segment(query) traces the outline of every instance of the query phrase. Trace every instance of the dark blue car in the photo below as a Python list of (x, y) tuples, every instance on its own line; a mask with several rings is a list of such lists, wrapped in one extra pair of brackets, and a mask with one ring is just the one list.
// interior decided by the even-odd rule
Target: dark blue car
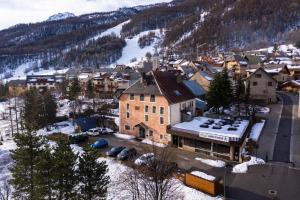
[(107, 140), (103, 139), (100, 139), (95, 142), (96, 143), (91, 144), (91, 148), (96, 149), (104, 148), (108, 146), (108, 144)]
[(119, 147), (114, 147), (110, 150), (106, 152), (106, 154), (107, 156), (116, 157), (121, 151), (125, 149), (126, 148), (121, 146)]

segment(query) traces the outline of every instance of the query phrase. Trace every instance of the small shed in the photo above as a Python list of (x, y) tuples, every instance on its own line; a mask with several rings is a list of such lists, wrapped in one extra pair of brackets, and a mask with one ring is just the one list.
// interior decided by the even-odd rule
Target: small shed
[(213, 196), (215, 196), (219, 195), (223, 193), (222, 189), (221, 178), (210, 175), (208, 173), (195, 169), (193, 169), (189, 171), (191, 172), (185, 174), (185, 178), (184, 181), (186, 185), (196, 189), (204, 192)]

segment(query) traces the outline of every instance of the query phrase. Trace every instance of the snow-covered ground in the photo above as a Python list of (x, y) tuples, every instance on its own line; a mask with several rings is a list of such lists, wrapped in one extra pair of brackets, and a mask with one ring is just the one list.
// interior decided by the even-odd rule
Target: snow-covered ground
[(249, 138), (253, 139), (252, 140), (257, 142), (260, 136), (260, 135), (262, 132), (265, 122), (265, 120), (262, 120), (262, 122), (257, 123), (256, 122), (253, 126), (251, 130)]
[(143, 142), (141, 143), (143, 143), (156, 146), (159, 147), (166, 147), (166, 145), (159, 143), (153, 141), (149, 139), (145, 139), (141, 141)]
[(136, 60), (138, 61), (145, 57), (145, 54), (148, 52), (153, 53), (154, 51), (154, 46), (156, 42), (152, 43), (152, 45), (144, 47), (145, 48), (140, 48), (138, 43), (138, 39), (142, 36), (146, 35), (150, 32), (153, 32), (157, 35), (155, 36), (160, 36), (160, 30), (158, 29), (156, 30), (146, 31), (142, 32), (135, 36), (131, 38), (127, 38), (126, 41), (126, 45), (122, 52), (122, 57), (116, 61), (116, 64), (122, 64), (133, 65), (137, 63), (137, 62), (132, 63), (131, 60), (134, 58), (138, 59)]
[[(132, 169), (124, 165), (123, 165), (115, 160), (110, 158), (102, 158), (102, 157), (98, 159), (99, 162), (104, 161), (107, 163), (108, 167), (108, 174), (110, 177), (110, 182), (108, 190), (108, 195), (107, 199), (110, 200), (128, 200), (132, 199), (132, 198), (128, 192), (124, 190), (120, 190), (120, 186), (122, 181), (122, 175), (126, 172), (130, 171)], [(185, 186), (182, 182), (178, 180), (174, 180), (177, 185), (178, 183), (179, 189), (177, 190), (181, 192), (183, 196), (183, 200), (211, 200), (222, 199), (219, 197), (212, 197), (206, 194), (192, 188)]]
[(121, 34), (122, 26), (130, 22), (130, 20), (129, 20), (127, 21), (126, 21), (122, 23), (121, 23), (118, 25), (105, 31), (100, 34), (97, 35), (92, 38), (92, 39), (96, 40), (100, 38), (101, 37), (109, 35), (114, 34), (119, 37), (121, 36)]
[(74, 127), (72, 122), (68, 121), (64, 121), (62, 122), (56, 123), (55, 125), (51, 126), (49, 131), (48, 132), (46, 128), (41, 129), (37, 131), (37, 134), (47, 136), (45, 135), (50, 135), (54, 133), (61, 133), (65, 134), (70, 135), (74, 133), (75, 133), (75, 127)]
[(265, 161), (262, 159), (255, 157), (251, 156), (250, 160), (234, 166), (232, 172), (235, 173), (246, 173), (248, 171), (248, 167), (254, 165), (265, 164)]
[[(299, 55), (300, 53), (300, 49), (296, 48), (293, 44), (283, 44), (278, 46), (278, 51), (287, 52), (291, 50), (294, 52), (298, 53)], [(270, 53), (272, 53), (274, 49), (274, 46), (269, 47), (256, 50), (258, 51), (264, 51)]]
[(68, 68), (61, 70), (57, 70), (51, 69), (45, 70), (41, 69), (37, 72), (33, 72), (32, 70), (27, 73), (25, 73), (26, 69), (31, 69), (33, 65), (38, 65), (37, 63), (41, 62), (39, 60), (37, 61), (32, 61), (24, 63), (20, 65), (14, 70), (12, 72), (13, 76), (7, 79), (4, 79), (4, 74), (0, 74), (0, 78), (5, 82), (7, 82), (11, 80), (15, 80), (19, 79), (21, 80), (25, 80), (27, 75), (52, 75), (55, 73), (64, 73), (70, 68)]
[(135, 139), (135, 137), (130, 135), (118, 133), (114, 133), (114, 136), (121, 139), (130, 140)]
[(198, 157), (194, 159), (197, 160), (201, 162), (211, 166), (220, 168), (225, 167), (226, 163), (224, 161), (218, 160), (214, 160), (208, 159), (198, 158)]

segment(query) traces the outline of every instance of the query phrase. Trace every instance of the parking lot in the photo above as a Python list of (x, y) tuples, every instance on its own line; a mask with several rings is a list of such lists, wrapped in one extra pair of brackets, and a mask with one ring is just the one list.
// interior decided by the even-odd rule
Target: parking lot
[[(196, 157), (208, 158), (204, 155), (193, 152), (184, 151), (176, 148), (168, 147), (169, 148), (170, 148), (172, 158), (171, 160), (177, 163), (178, 167), (183, 170), (188, 170), (192, 168), (197, 168), (207, 172), (215, 176), (222, 176), (224, 172), (222, 168), (216, 168), (205, 164), (199, 161), (195, 160)], [(94, 137), (89, 137), (89, 143), (92, 143), (101, 138), (106, 139), (108, 142), (109, 146), (98, 151), (105, 155), (106, 151), (110, 150), (113, 147), (123, 146), (126, 147), (132, 147), (136, 149), (138, 154), (136, 158), (141, 155), (145, 153), (148, 153), (153, 151), (153, 146), (148, 144), (146, 144), (134, 139), (130, 140), (123, 139), (119, 138), (112, 134), (103, 135)], [(126, 161), (125, 164), (130, 165), (134, 162), (131, 161)], [(156, 148), (161, 149), (160, 147), (154, 147)]]

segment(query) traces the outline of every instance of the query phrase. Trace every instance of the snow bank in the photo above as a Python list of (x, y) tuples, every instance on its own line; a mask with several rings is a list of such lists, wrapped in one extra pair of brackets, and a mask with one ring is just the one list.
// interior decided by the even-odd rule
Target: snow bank
[[(110, 158), (102, 158), (102, 157), (97, 159), (97, 161), (102, 162), (100, 161), (105, 161), (108, 166), (108, 174), (110, 177), (110, 182), (108, 188), (108, 194), (107, 199), (112, 200), (128, 200), (132, 199), (131, 194), (126, 191), (121, 189), (120, 184), (122, 184), (122, 176), (125, 172), (129, 172), (133, 169), (126, 166)], [(183, 200), (215, 200), (222, 199), (219, 197), (212, 197), (195, 189), (186, 186), (180, 181), (176, 179), (174, 179), (174, 184), (178, 184), (178, 191), (180, 191), (181, 192), (183, 196)]]
[(235, 166), (234, 167), (232, 171), (234, 173), (246, 173), (248, 171), (248, 167), (254, 165), (265, 164), (265, 161), (262, 159), (251, 156), (251, 159), (249, 161), (239, 164)]
[(265, 120), (261, 120), (263, 121), (259, 123), (255, 123), (252, 128), (250, 134), (249, 138), (253, 139), (252, 140), (257, 142), (260, 136), (260, 135), (262, 132), (265, 122)]
[(225, 167), (226, 163), (224, 161), (218, 160), (213, 160), (200, 158), (196, 157), (198, 158), (195, 158), (195, 160), (201, 161), (201, 162), (211, 166), (220, 168)]
[(258, 113), (261, 113), (266, 114), (270, 112), (270, 108), (266, 107), (259, 107), (257, 110)]
[(131, 140), (135, 138), (135, 136), (124, 134), (118, 133), (114, 133), (114, 137), (115, 136), (118, 138), (122, 139)]
[(55, 133), (60, 133), (69, 135), (75, 133), (75, 127), (74, 127), (72, 122), (68, 121), (65, 121), (57, 123), (50, 128), (51, 130), (49, 131), (45, 128), (38, 130), (37, 133), (39, 135), (45, 135), (43, 136), (49, 135)]
[(200, 178), (210, 181), (214, 181), (216, 178), (213, 176), (207, 174), (203, 172), (197, 171), (192, 171), (191, 174)]
[(15, 143), (12, 139), (10, 140), (2, 141), (2, 145), (0, 145), (0, 150), (11, 150), (16, 149), (16, 147), (17, 147)]
[(159, 147), (163, 147), (161, 148), (166, 147), (166, 145), (159, 143), (153, 141), (149, 139), (146, 139), (142, 140), (142, 142), (143, 143), (156, 146)]

